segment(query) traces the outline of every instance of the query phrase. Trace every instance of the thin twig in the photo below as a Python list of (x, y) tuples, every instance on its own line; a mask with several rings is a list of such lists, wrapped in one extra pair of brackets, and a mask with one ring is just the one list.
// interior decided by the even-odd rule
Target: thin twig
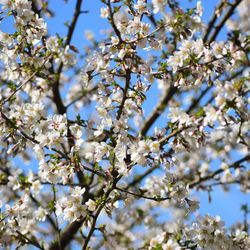
[(44, 248), (40, 246), (40, 244), (39, 243), (35, 241), (30, 239), (19, 231), (17, 230), (16, 229), (16, 233), (24, 239), (29, 243), (34, 246), (42, 250), (44, 250)]
[(224, 26), (226, 22), (234, 13), (234, 11), (238, 5), (243, 1), (241, 0), (236, 0), (230, 5), (229, 9), (220, 22), (215, 28), (214, 31), (211, 36), (208, 40), (208, 42), (209, 44), (214, 41), (215, 41), (216, 38), (221, 30)]
[[(200, 183), (204, 182), (213, 178), (217, 175), (218, 175), (224, 172), (225, 170), (221, 168), (203, 177), (201, 177), (197, 180), (196, 180), (189, 184), (189, 188), (192, 188), (200, 184)], [(229, 168), (233, 168), (236, 169), (240, 167), (242, 162), (249, 161), (250, 159), (250, 154), (247, 155), (239, 160), (233, 163), (229, 166)]]
[(123, 92), (123, 96), (120, 107), (117, 114), (117, 120), (119, 120), (121, 116), (124, 106), (125, 102), (127, 98), (127, 92), (129, 88), (131, 76), (131, 73), (129, 69), (127, 69), (126, 72), (125, 87)]
[(119, 44), (123, 43), (124, 42), (121, 36), (121, 33), (117, 27), (114, 20), (114, 12), (112, 10), (111, 2), (112, 1), (108, 0), (106, 4), (108, 6), (110, 17), (110, 22), (113, 29), (119, 40)]
[(157, 201), (163, 201), (168, 200), (171, 198), (169, 197), (151, 197), (136, 193), (126, 190), (116, 186), (116, 189), (122, 192), (135, 196), (140, 198), (152, 200)]
[(206, 32), (204, 35), (203, 40), (204, 44), (207, 41), (208, 37), (209, 36), (212, 29), (216, 21), (217, 21), (218, 15), (217, 11), (221, 9), (225, 3), (224, 0), (220, 0), (222, 1), (219, 3), (214, 11), (214, 12), (213, 16), (209, 22), (207, 27)]
[(99, 215), (102, 210), (104, 205), (100, 205), (98, 208), (98, 210), (97, 210), (95, 215), (94, 216), (92, 224), (87, 237), (84, 241), (84, 243), (82, 249), (82, 250), (86, 250), (88, 246), (88, 244), (90, 240), (95, 229), (95, 226)]
[(105, 194), (104, 193), (105, 201), (101, 204), (100, 204), (93, 218), (93, 221), (90, 229), (86, 239), (85, 238), (84, 243), (82, 249), (83, 250), (87, 250), (88, 248), (88, 244), (94, 232), (96, 223), (99, 215), (106, 203), (110, 194), (116, 187), (116, 185), (122, 177), (122, 175), (114, 179), (111, 187), (107, 190)]
[(48, 60), (48, 59), (47, 57), (41, 65), (39, 69), (35, 70), (31, 76), (29, 77), (14, 90), (11, 94), (0, 103), (0, 107), (2, 106), (12, 98), (18, 91), (22, 89), (22, 87), (26, 85), (26, 84), (32, 80), (32, 79), (39, 71), (45, 64)]

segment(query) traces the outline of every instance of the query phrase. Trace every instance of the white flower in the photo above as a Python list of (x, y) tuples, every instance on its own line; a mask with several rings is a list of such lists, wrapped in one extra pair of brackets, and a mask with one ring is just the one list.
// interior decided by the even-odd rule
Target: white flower
[(153, 7), (154, 9), (154, 13), (163, 12), (165, 11), (165, 7), (167, 4), (167, 0), (152, 0)]
[(139, 141), (138, 143), (132, 144), (129, 147), (128, 154), (132, 155), (131, 156), (131, 160), (134, 162), (140, 164), (138, 165), (146, 166), (147, 164), (147, 160), (146, 156), (149, 154), (150, 150), (150, 141)]
[(169, 108), (170, 112), (168, 116), (168, 118), (170, 118), (172, 123), (178, 122), (181, 125), (185, 124), (188, 125), (190, 121), (190, 119), (188, 115), (189, 114), (187, 114), (182, 110), (176, 107), (177, 108)]
[(35, 211), (35, 218), (39, 221), (45, 221), (46, 217), (46, 216), (48, 213), (44, 208), (40, 207), (39, 207), (37, 211)]
[(204, 119), (204, 126), (209, 125), (207, 124), (213, 125), (213, 124), (219, 117), (219, 113), (220, 113), (219, 109), (218, 112), (213, 106), (209, 105), (205, 107), (204, 108), (204, 109), (206, 116)]
[(203, 12), (202, 4), (201, 1), (198, 1), (196, 7), (197, 14), (200, 16), (202, 16)]
[(12, 39), (10, 35), (4, 32), (3, 33), (0, 29), (0, 40), (2, 43), (11, 44), (12, 43)]
[(56, 201), (55, 208), (57, 217), (58, 216), (62, 216), (63, 214), (63, 208), (60, 202), (58, 201)]
[(160, 151), (160, 143), (158, 141), (154, 141), (150, 143), (150, 148), (151, 152), (152, 152), (156, 153)]
[(96, 207), (96, 205), (95, 201), (94, 201), (90, 199), (85, 203), (87, 206), (89, 211), (93, 211), (91, 212), (95, 211)]
[(58, 114), (55, 115), (51, 118), (48, 120), (48, 127), (49, 129), (57, 131), (65, 135), (66, 135), (67, 131), (67, 120), (66, 115), (56, 115)]
[(126, 50), (125, 49), (121, 49), (118, 54), (118, 56), (117, 54), (118, 58), (120, 58), (122, 60), (126, 54)]
[(198, 210), (200, 206), (199, 205), (199, 201), (186, 199), (187, 202), (189, 207), (189, 210), (193, 212), (197, 210), (197, 208)]
[(101, 8), (100, 11), (101, 12), (100, 17), (103, 18), (108, 18), (109, 14), (109, 10), (107, 6), (106, 8)]
[(74, 136), (76, 146), (78, 147), (81, 146), (82, 142), (83, 143), (82, 135), (82, 131), (80, 126), (76, 124), (70, 126), (70, 130), (72, 134), (73, 138)]
[(163, 244), (162, 247), (163, 250), (181, 250), (181, 248), (179, 244), (175, 241), (172, 239), (170, 239), (166, 242), (168, 243)]
[(84, 188), (82, 188), (78, 186), (76, 187), (75, 188), (70, 190), (70, 193), (72, 197), (80, 197), (85, 193), (86, 189)]
[(121, 142), (118, 142), (116, 146), (114, 151), (117, 159), (118, 159), (119, 162), (121, 162), (126, 158), (127, 148), (126, 144)]
[(128, 23), (129, 19), (127, 13), (121, 11), (117, 11), (119, 12), (114, 13), (113, 19), (114, 17), (114, 22), (119, 26), (123, 24), (124, 24)]
[(134, 4), (134, 8), (138, 10), (137, 11), (141, 14), (146, 11), (146, 7), (147, 5), (145, 0), (138, 0), (137, 3), (138, 4)]
[(150, 147), (151, 141), (149, 140), (146, 141), (142, 140), (138, 142), (138, 146), (137, 151), (138, 153), (146, 155), (150, 152), (151, 148)]
[(9, 176), (8, 179), (8, 186), (12, 187), (13, 190), (16, 190), (20, 188), (21, 186), (21, 184), (20, 184), (18, 176)]
[(90, 161), (94, 161), (95, 159), (95, 149), (98, 144), (99, 143), (93, 142), (94, 143), (88, 142), (87, 141), (84, 145), (83, 150), (83, 154), (86, 158), (86, 159)]
[(179, 185), (174, 186), (172, 192), (171, 190), (171, 194), (170, 194), (173, 199), (179, 201), (185, 198), (188, 194), (187, 190), (185, 186), (181, 184), (177, 184)]
[(97, 111), (102, 120), (105, 125), (111, 126), (112, 124), (112, 118), (109, 114), (107, 110), (108, 109), (106, 109), (102, 107), (97, 107)]
[(121, 174), (125, 176), (127, 176), (129, 174), (129, 170), (127, 164), (126, 165), (125, 161), (119, 161), (121, 162), (117, 162), (115, 168), (116, 166), (116, 168), (120, 175)]
[(95, 158), (97, 162), (100, 162), (105, 155), (108, 156), (109, 156), (111, 149), (111, 147), (104, 142), (101, 142), (100, 145), (99, 143), (95, 149)]
[(37, 181), (32, 182), (31, 190), (36, 194), (38, 194), (40, 191), (42, 187), (41, 182), (39, 180), (35, 180)]

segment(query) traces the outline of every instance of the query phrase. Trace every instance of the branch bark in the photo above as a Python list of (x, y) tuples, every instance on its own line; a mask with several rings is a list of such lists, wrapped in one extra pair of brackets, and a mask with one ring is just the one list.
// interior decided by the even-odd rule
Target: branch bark
[[(219, 169), (215, 171), (206, 176), (202, 177), (197, 180), (196, 180), (189, 184), (189, 188), (192, 188), (198, 185), (203, 182), (207, 181), (215, 177), (215, 176), (224, 172), (224, 169)], [(250, 160), (250, 154), (247, 155), (239, 160), (233, 163), (229, 166), (230, 169), (234, 168), (235, 169), (241, 166), (242, 163)]]
[(160, 101), (151, 114), (146, 120), (142, 128), (141, 129), (140, 134), (143, 136), (145, 136), (151, 127), (154, 123), (159, 117), (166, 108), (168, 103), (174, 95), (177, 92), (178, 88), (171, 86), (166, 92), (165, 94)]
[(211, 36), (208, 40), (208, 44), (212, 43), (217, 37), (221, 30), (224, 26), (227, 20), (233, 15), (236, 8), (242, 1), (243, 0), (235, 0), (230, 6), (228, 11), (227, 12), (216, 27), (215, 28), (215, 29)]

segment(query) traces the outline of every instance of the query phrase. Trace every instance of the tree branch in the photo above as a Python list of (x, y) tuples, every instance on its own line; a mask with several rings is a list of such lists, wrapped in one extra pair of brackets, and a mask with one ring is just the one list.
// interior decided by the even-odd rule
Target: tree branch
[(168, 103), (176, 92), (177, 92), (178, 88), (171, 86), (166, 92), (151, 114), (146, 120), (142, 128), (141, 129), (140, 134), (143, 136), (145, 136), (151, 127), (158, 118), (160, 116), (167, 106)]
[(119, 120), (121, 116), (124, 106), (125, 102), (127, 98), (127, 92), (129, 88), (131, 76), (131, 73), (129, 69), (127, 69), (126, 72), (125, 87), (123, 92), (123, 96), (120, 107), (117, 114), (117, 120)]
[(207, 41), (208, 37), (211, 32), (211, 31), (213, 28), (216, 21), (217, 21), (218, 15), (217, 11), (221, 9), (225, 3), (223, 0), (221, 0), (221, 2), (219, 3), (214, 11), (214, 12), (213, 16), (209, 22), (207, 27), (206, 32), (204, 35), (203, 40), (204, 44)]
[[(223, 170), (225, 169), (219, 169), (215, 171), (206, 176), (202, 177), (197, 180), (196, 180), (189, 184), (189, 188), (192, 188), (198, 185), (203, 182), (204, 182), (213, 178), (217, 175), (225, 171)], [(246, 161), (249, 161), (250, 159), (250, 154), (249, 154), (239, 160), (233, 163), (229, 166), (229, 168), (233, 168), (236, 169), (242, 165), (240, 164)]]
[(221, 30), (224, 26), (227, 20), (233, 15), (234, 11), (238, 5), (243, 1), (241, 0), (235, 0), (230, 6), (228, 11), (224, 16), (218, 25), (216, 26), (214, 31), (211, 36), (208, 40), (208, 44), (209, 44), (214, 41), (215, 41), (216, 38)]
[[(60, 81), (60, 76), (63, 69), (63, 62), (61, 62), (58, 68), (56, 75), (56, 80), (52, 87), (53, 95), (53, 100), (56, 106), (59, 113), (59, 114), (63, 114), (66, 113), (66, 108), (63, 103), (60, 93), (59, 89)], [(70, 25), (69, 26), (67, 37), (64, 46), (65, 47), (70, 44), (76, 25), (78, 19), (81, 13), (81, 8), (82, 0), (77, 0), (73, 17)]]
[(60, 245), (62, 249), (66, 249), (64, 248), (70, 243), (74, 236), (78, 231), (84, 221), (84, 219), (82, 219), (78, 221), (77, 220), (73, 222), (67, 227), (63, 233), (61, 233), (60, 240), (60, 244), (59, 246), (58, 241), (55, 241), (49, 248), (49, 250), (56, 250), (60, 249)]
[(150, 200), (156, 201), (160, 202), (158, 201), (162, 201), (170, 199), (170, 197), (153, 197), (145, 196), (142, 194), (135, 193), (118, 187), (116, 187), (116, 189), (122, 192), (132, 195), (136, 197)]

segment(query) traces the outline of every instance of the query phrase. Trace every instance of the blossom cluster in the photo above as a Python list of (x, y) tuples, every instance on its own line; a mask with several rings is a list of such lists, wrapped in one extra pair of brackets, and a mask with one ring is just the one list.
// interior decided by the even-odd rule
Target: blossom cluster
[(47, 25), (48, 18), (54, 15), (50, 1), (34, 0), (1, 0), (0, 21), (14, 28), (0, 31), (0, 156), (0, 245), (7, 249), (19, 248), (25, 245), (42, 249), (65, 249), (71, 244), (83, 249), (120, 249), (178, 250), (183, 249), (250, 249), (249, 227), (247, 217), (250, 212), (247, 204), (242, 205), (243, 219), (227, 229), (220, 216), (200, 215), (200, 202), (196, 197), (200, 191), (206, 192), (213, 203), (213, 192), (219, 186), (229, 193), (231, 185), (237, 185), (242, 193), (250, 192), (249, 151), (250, 139), (249, 132), (250, 124), (249, 99), (250, 83), (249, 58), (250, 44), (248, 21), (249, 0), (220, 1), (209, 23), (203, 21), (204, 6), (202, 2), (190, 3), (190, 8), (183, 7), (181, 1), (173, 0), (132, 1), (122, 0), (101, 0), (100, 21), (106, 23), (107, 28), (101, 38), (90, 31), (84, 32), (89, 44), (83, 50), (73, 38), (77, 35), (76, 27), (82, 14), (90, 15), (84, 10), (84, 1), (77, 0), (72, 20), (65, 23), (66, 35), (50, 35), (50, 29)]

